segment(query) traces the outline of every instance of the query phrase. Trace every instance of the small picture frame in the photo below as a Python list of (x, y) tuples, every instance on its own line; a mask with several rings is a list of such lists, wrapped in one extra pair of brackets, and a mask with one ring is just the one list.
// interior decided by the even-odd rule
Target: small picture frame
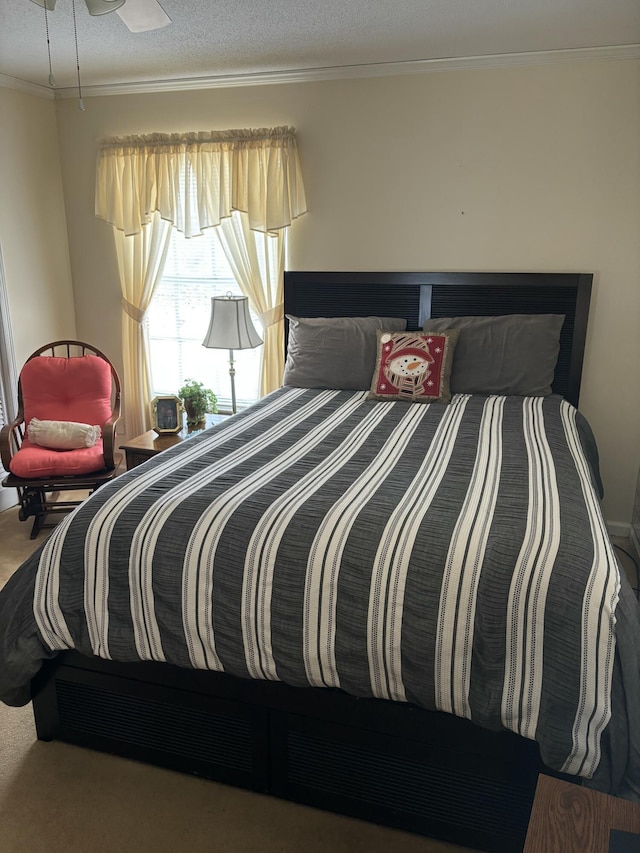
[(181, 431), (183, 427), (182, 418), (183, 409), (181, 399), (176, 396), (167, 395), (165, 396), (157, 396), (151, 402), (151, 417), (153, 430), (159, 434), (176, 434)]

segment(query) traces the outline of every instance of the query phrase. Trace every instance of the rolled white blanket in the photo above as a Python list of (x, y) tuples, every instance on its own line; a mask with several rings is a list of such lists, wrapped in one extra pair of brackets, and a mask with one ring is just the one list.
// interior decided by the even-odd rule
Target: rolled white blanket
[(30, 442), (45, 447), (58, 450), (70, 450), (94, 446), (102, 434), (100, 426), (94, 426), (84, 423), (63, 421), (43, 420), (33, 417), (27, 428), (27, 434)]

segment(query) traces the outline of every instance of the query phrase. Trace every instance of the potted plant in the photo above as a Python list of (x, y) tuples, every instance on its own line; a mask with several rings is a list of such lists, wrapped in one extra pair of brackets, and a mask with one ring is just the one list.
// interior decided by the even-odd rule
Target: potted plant
[(204, 387), (202, 382), (198, 382), (192, 379), (186, 379), (184, 384), (177, 393), (182, 401), (187, 417), (187, 424), (193, 426), (204, 421), (206, 413), (217, 413), (217, 398), (212, 390)]

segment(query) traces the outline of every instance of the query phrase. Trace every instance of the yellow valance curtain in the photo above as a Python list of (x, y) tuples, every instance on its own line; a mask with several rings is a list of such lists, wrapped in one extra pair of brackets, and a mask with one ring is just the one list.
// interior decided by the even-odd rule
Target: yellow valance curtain
[(306, 212), (306, 202), (294, 128), (278, 127), (270, 129), (249, 129), (179, 134), (155, 134), (101, 140), (98, 157), (96, 183), (96, 215), (127, 235), (136, 235), (151, 221), (154, 211), (188, 237), (196, 236), (206, 228), (216, 226), (234, 211), (246, 213), (251, 230), (274, 233), (290, 225), (294, 219)]

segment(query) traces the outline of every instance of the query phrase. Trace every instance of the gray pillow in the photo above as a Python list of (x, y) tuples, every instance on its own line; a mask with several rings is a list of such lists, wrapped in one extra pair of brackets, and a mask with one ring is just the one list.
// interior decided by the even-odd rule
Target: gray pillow
[(370, 388), (376, 362), (377, 330), (402, 331), (406, 330), (406, 320), (401, 318), (365, 317), (304, 318), (287, 315), (289, 322), (288, 350), (282, 385), (307, 388), (355, 389), (366, 390)]
[(528, 396), (545, 396), (550, 394), (559, 352), (560, 333), (565, 315), (547, 314), (531, 315), (513, 314), (493, 317), (461, 317), (429, 319), (424, 324), (423, 331), (436, 331), (459, 328), (461, 332), (454, 354), (450, 383), (452, 393), (471, 393)]

